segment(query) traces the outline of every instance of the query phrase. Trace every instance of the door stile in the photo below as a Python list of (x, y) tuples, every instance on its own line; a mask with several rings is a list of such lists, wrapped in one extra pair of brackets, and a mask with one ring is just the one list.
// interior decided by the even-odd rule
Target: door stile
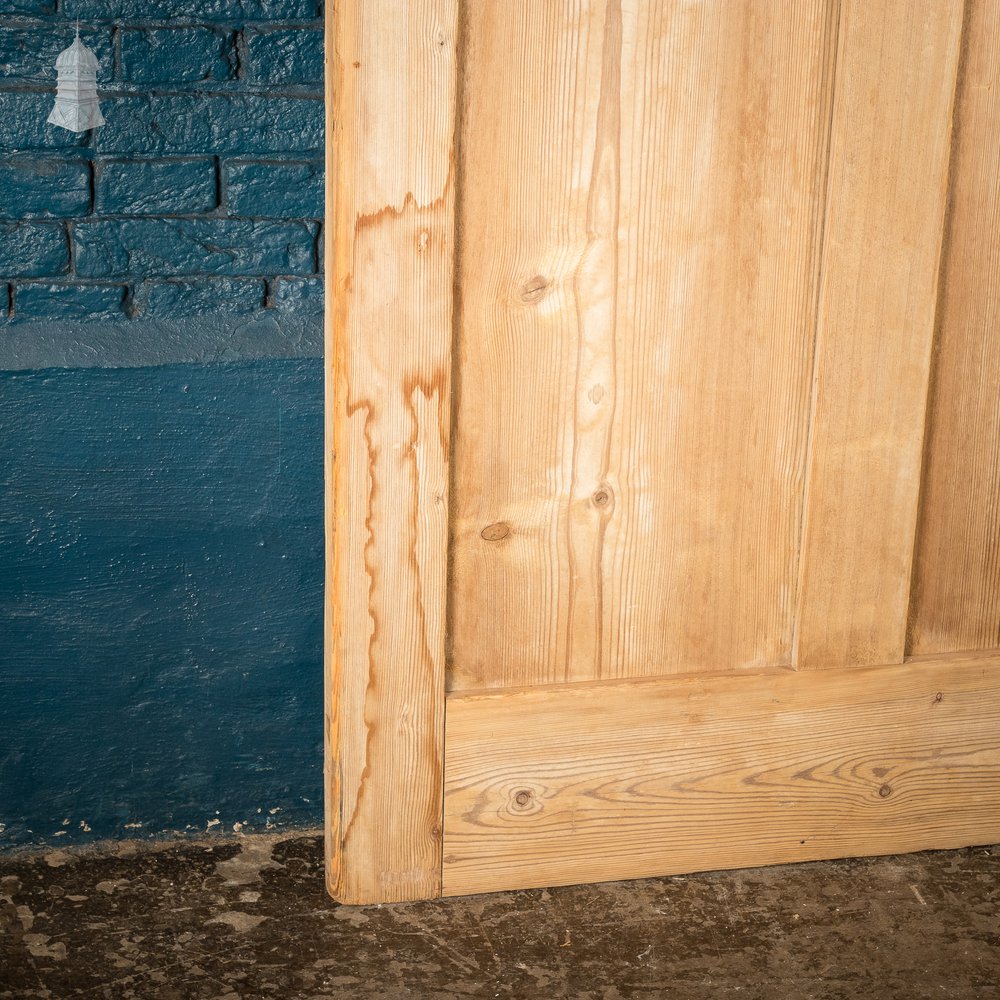
[(342, 903), (388, 902), (440, 895), (452, 335), (456, 197), (454, 144), (457, 77), (457, 0), (343, 0), (327, 18), (327, 320), (326, 415), (327, 520), (326, 673), (327, 862), (329, 891)]

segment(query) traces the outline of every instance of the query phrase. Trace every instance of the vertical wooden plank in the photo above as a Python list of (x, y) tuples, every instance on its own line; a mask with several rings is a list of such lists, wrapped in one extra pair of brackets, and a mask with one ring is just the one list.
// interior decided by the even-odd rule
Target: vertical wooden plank
[(919, 654), (1000, 647), (1000, 140), (1000, 5), (992, 0), (972, 0), (967, 9), (951, 171), (951, 195), (942, 269), (920, 518), (918, 529), (911, 610), (910, 653)]
[[(607, 3), (517, 1), (469, 5), (466, 18), (462, 124), (462, 280), (453, 503), (452, 649), (450, 687), (554, 679), (567, 673), (568, 623), (574, 615), (567, 585), (574, 536), (565, 508), (573, 464), (577, 352), (588, 348), (580, 331), (575, 274), (590, 243), (587, 222), (595, 157), (597, 110), (601, 101)], [(600, 277), (595, 306), (607, 308), (609, 277)], [(613, 319), (592, 336), (598, 341), (613, 336)], [(592, 236), (605, 252), (608, 246), (607, 229)], [(590, 423), (591, 434), (602, 434), (601, 414)], [(609, 25), (608, 47), (614, 47), (614, 28)], [(616, 184), (615, 166), (607, 184)]]
[(328, 146), (330, 198), (328, 216), (328, 587), (327, 686), (329, 886), (334, 896), (344, 902), (392, 901), (433, 896), (440, 892), (450, 373), (454, 239), (453, 133), (456, 92), (456, 0), (346, 0), (337, 4), (328, 53)]
[(797, 634), (797, 664), (802, 667), (899, 662), (903, 658), (939, 260), (947, 184), (952, 110), (962, 26), (963, 4), (938, 0), (845, 0), (841, 18), (821, 284)]
[(513, 2), (469, 5), (463, 117), (462, 304), (453, 520), (453, 653), (449, 684), (456, 689), (789, 664), (796, 585), (837, 3), (824, 0), (782, 5), (743, 0), (628, 2)]

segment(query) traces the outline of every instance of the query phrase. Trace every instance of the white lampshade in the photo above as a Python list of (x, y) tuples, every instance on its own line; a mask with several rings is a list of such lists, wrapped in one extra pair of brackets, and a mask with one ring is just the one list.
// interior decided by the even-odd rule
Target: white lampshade
[(86, 46), (77, 35), (73, 43), (59, 54), (56, 61), (57, 75), (57, 94), (55, 104), (48, 119), (49, 123), (79, 133), (104, 124), (105, 120), (100, 112), (96, 84), (96, 75), (99, 68), (99, 61), (93, 51)]

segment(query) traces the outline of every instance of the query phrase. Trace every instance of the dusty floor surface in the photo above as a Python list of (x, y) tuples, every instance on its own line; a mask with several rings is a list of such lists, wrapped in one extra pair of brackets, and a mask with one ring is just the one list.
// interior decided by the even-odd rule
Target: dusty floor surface
[(0, 998), (113, 998), (117, 1000), (317, 1000), (329, 998), (600, 998), (817, 998), (1000, 998), (1000, 847), (522, 892), (380, 907), (340, 908), (324, 895), (320, 838), (298, 836), (155, 849), (120, 845), (113, 856), (54, 852), (41, 856), (0, 858)]

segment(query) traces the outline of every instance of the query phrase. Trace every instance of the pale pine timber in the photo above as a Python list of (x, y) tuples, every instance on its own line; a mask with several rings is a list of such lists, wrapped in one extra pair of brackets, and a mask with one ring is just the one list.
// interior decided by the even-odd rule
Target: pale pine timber
[(346, 0), (337, 4), (328, 41), (328, 232), (327, 451), (328, 473), (327, 714), (328, 878), (331, 893), (344, 903), (381, 902), (439, 895), (447, 538), (447, 511), (454, 244), (453, 142), (456, 75), (456, 3), (452, 0)]
[(689, 669), (748, 669), (791, 662), (837, 5), (823, 0), (784, 5), (744, 0), (640, 3), (515, 0), (467, 5), (462, 99), (461, 310), (455, 448), (450, 690), (656, 674)]
[(443, 892), (450, 895), (957, 846), (1000, 840), (1000, 655), (831, 671), (773, 670), (756, 675), (706, 675), (448, 695), (447, 713)]
[(949, 163), (952, 112), (962, 30), (963, 4), (937, 0), (843, 0), (840, 24), (819, 311), (795, 662), (801, 668), (901, 662), (903, 658), (919, 492), (928, 383)]
[(923, 488), (914, 567), (909, 647), (912, 653), (939, 653), (959, 649), (988, 649), (1000, 645), (1000, 140), (1000, 5), (992, 0), (975, 0), (967, 5), (964, 50), (955, 118), (949, 216), (944, 251), (924, 465)]

